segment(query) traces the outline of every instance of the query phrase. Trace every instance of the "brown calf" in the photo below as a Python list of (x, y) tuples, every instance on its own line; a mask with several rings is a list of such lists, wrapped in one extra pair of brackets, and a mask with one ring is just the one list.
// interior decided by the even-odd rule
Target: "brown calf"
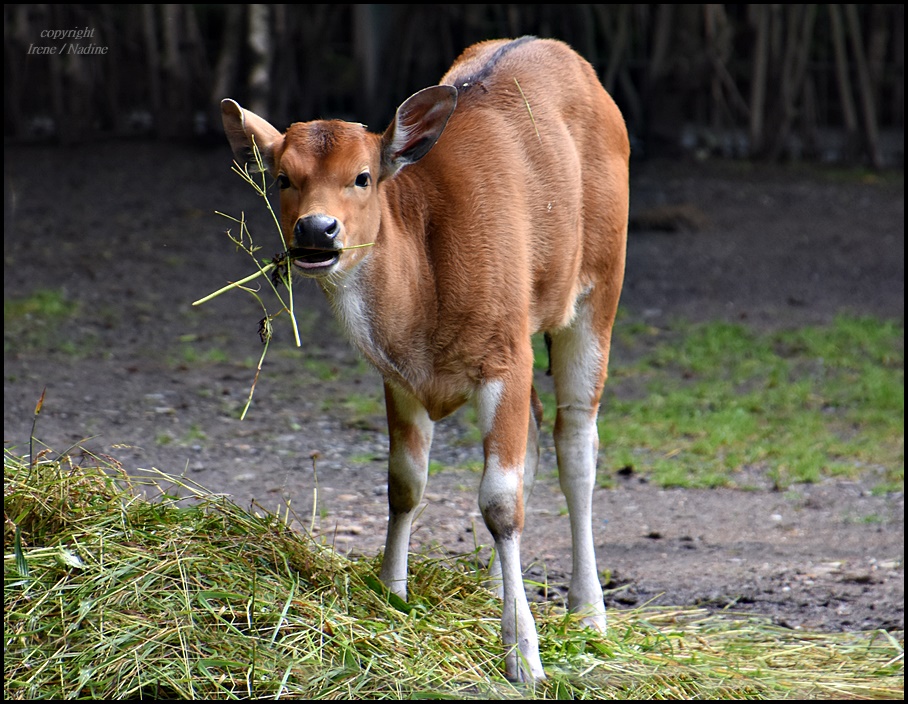
[(539, 457), (537, 434), (541, 408), (533, 386), (532, 333), (548, 332), (557, 403), (555, 436), (560, 482), (568, 503), (573, 542), (569, 604), (591, 627), (605, 629), (605, 609), (594, 554), (591, 508), (598, 450), (597, 411), (607, 372), (611, 334), (623, 278), (628, 208), (628, 138), (622, 116), (589, 64), (562, 42), (526, 38), (483, 42), (467, 49), (439, 83), (406, 99), (383, 135), (371, 134), (360, 124), (323, 120), (293, 124), (283, 133), (230, 99), (222, 101), (224, 128), (240, 165), (248, 162), (253, 139), (280, 188), (280, 226), (297, 271), (317, 279), (352, 341), (384, 377), (389, 433), (389, 525), (380, 578), (392, 591), (405, 598), (410, 525), (424, 490), (434, 423), (472, 399), (477, 405), (485, 458), (478, 503), (496, 545), (496, 574), (503, 596), (502, 638), (506, 648), (506, 675), (519, 680), (544, 677), (535, 628), (523, 586), (519, 547), (525, 509)]

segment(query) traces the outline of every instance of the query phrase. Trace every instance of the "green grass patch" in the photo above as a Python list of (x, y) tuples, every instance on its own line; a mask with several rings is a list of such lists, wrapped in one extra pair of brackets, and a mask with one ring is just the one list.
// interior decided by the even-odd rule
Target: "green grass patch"
[(376, 578), (378, 560), (348, 560), (287, 526), (291, 516), (248, 511), (183, 479), (161, 475), (148, 481), (131, 478), (113, 460), (73, 464), (69, 458), (41, 458), (34, 465), (6, 450), (4, 460), (4, 698), (9, 699), (121, 699), (141, 697), (184, 699), (257, 698), (352, 699), (356, 698), (577, 699), (699, 698), (712, 699), (903, 698), (903, 642), (887, 632), (816, 634), (777, 628), (758, 618), (665, 608), (610, 612), (610, 631), (605, 635), (579, 628), (575, 620), (550, 606), (534, 605), (548, 680), (529, 686), (510, 685), (501, 675), (500, 602), (483, 587), (470, 555), (457, 559), (413, 558), (410, 602), (388, 597)]
[[(384, 399), (381, 394), (365, 393), (350, 393), (340, 400), (339, 405), (344, 411), (344, 421), (348, 426), (368, 430), (376, 430), (383, 431), (386, 427), (386, 413)], [(325, 409), (336, 408), (338, 404), (337, 400), (325, 400)]]
[(338, 365), (321, 359), (308, 358), (304, 358), (303, 363), (303, 368), (317, 379), (321, 381), (334, 381), (339, 379), (341, 374)]
[(633, 366), (614, 369), (600, 414), (600, 438), (608, 468), (632, 467), (662, 485), (683, 487), (748, 486), (755, 476), (767, 478), (778, 488), (835, 476), (868, 480), (881, 491), (902, 490), (904, 482), (904, 326), (875, 319), (839, 317), (832, 325), (761, 334), (742, 325), (719, 323), (682, 327), (675, 331), (618, 332), (624, 344), (646, 346)]
[(40, 289), (27, 296), (4, 299), (4, 351), (16, 353), (34, 349), (56, 349), (72, 355), (79, 354), (79, 345), (63, 339), (59, 332), (59, 328), (76, 317), (79, 311), (78, 303), (69, 299), (62, 290)]
[(61, 290), (55, 290), (41, 289), (26, 297), (5, 299), (4, 304), (4, 317), (5, 321), (31, 317), (47, 320), (63, 320), (75, 313), (78, 307), (76, 303), (69, 300)]
[(183, 343), (180, 345), (179, 360), (174, 366), (187, 365), (221, 364), (226, 363), (230, 363), (233, 361), (229, 355), (221, 349), (217, 348), (202, 349), (194, 344)]

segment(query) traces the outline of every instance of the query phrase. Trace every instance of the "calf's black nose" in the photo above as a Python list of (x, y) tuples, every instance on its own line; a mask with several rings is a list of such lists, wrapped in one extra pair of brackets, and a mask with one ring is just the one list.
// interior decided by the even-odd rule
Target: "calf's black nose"
[(298, 220), (294, 229), (294, 247), (309, 249), (334, 249), (334, 240), (340, 232), (340, 225), (336, 218), (322, 214), (316, 214), (307, 216)]

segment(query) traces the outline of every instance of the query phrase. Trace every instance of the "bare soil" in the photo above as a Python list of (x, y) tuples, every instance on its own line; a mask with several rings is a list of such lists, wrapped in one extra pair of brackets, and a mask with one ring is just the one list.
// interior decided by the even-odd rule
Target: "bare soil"
[[(378, 379), (342, 338), (316, 288), (303, 282), (295, 288), (304, 329), (303, 349), (297, 351), (281, 319), (247, 420), (238, 420), (261, 349), (256, 330), (262, 311), (250, 296), (234, 292), (194, 309), (189, 303), (252, 271), (249, 260), (234, 251), (223, 232), (229, 224), (212, 211), (248, 212), (265, 257), (280, 249), (257, 197), (231, 172), (227, 142), (212, 147), (139, 142), (109, 142), (71, 148), (13, 146), (5, 150), (4, 299), (25, 297), (40, 289), (62, 290), (80, 308), (60, 326), (6, 330), (4, 357), (4, 442), (25, 453), (37, 397), (48, 388), (36, 435), (57, 452), (74, 445), (115, 458), (131, 471), (151, 467), (185, 476), (211, 490), (231, 494), (238, 503), (276, 509), (289, 501), (304, 524), (342, 552), (375, 555), (384, 540), (386, 445)], [(802, 169), (733, 164), (648, 162), (633, 165), (632, 212), (634, 219), (622, 306), (626, 317), (664, 326), (680, 319), (743, 321), (765, 329), (826, 322), (842, 311), (904, 320), (904, 185), (902, 177), (867, 178)], [(620, 476), (603, 446), (599, 472), (616, 475), (616, 488), (596, 490), (594, 512), (600, 568), (609, 574), (607, 605), (615, 610), (648, 603), (752, 612), (791, 627), (823, 630), (904, 629), (904, 494), (876, 495), (861, 483), (830, 481), (786, 490), (662, 490), (638, 475)], [(475, 504), (479, 473), (453, 468), (432, 475), (413, 537), (412, 550), (467, 552), (491, 542)], [(543, 439), (544, 462), (529, 511), (522, 549), (529, 576), (548, 582), (538, 597), (560, 598), (569, 568), (569, 531), (549, 437)], [(480, 459), (480, 449), (464, 442), (464, 423), (456, 417), (439, 424), (433, 458), (449, 466)], [(619, 345), (612, 358), (613, 369), (629, 359)]]

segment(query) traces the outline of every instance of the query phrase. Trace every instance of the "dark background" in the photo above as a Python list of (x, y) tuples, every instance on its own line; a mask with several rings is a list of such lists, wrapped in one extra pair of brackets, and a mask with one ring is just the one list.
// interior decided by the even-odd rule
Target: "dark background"
[[(54, 140), (65, 144), (112, 136), (221, 139), (218, 103), (229, 95), (279, 125), (320, 117), (355, 119), (380, 132), (404, 97), (436, 81), (465, 47), (483, 39), (529, 34), (564, 39), (590, 60), (626, 116), (637, 156), (676, 156), (684, 152), (774, 160), (801, 159), (902, 167), (904, 136), (904, 4), (728, 4), (422, 4), (418, 5), (348, 4), (271, 5), (170, 4), (4, 5), (4, 136), (6, 141)], [(47, 30), (90, 30), (81, 37), (50, 38)]]

